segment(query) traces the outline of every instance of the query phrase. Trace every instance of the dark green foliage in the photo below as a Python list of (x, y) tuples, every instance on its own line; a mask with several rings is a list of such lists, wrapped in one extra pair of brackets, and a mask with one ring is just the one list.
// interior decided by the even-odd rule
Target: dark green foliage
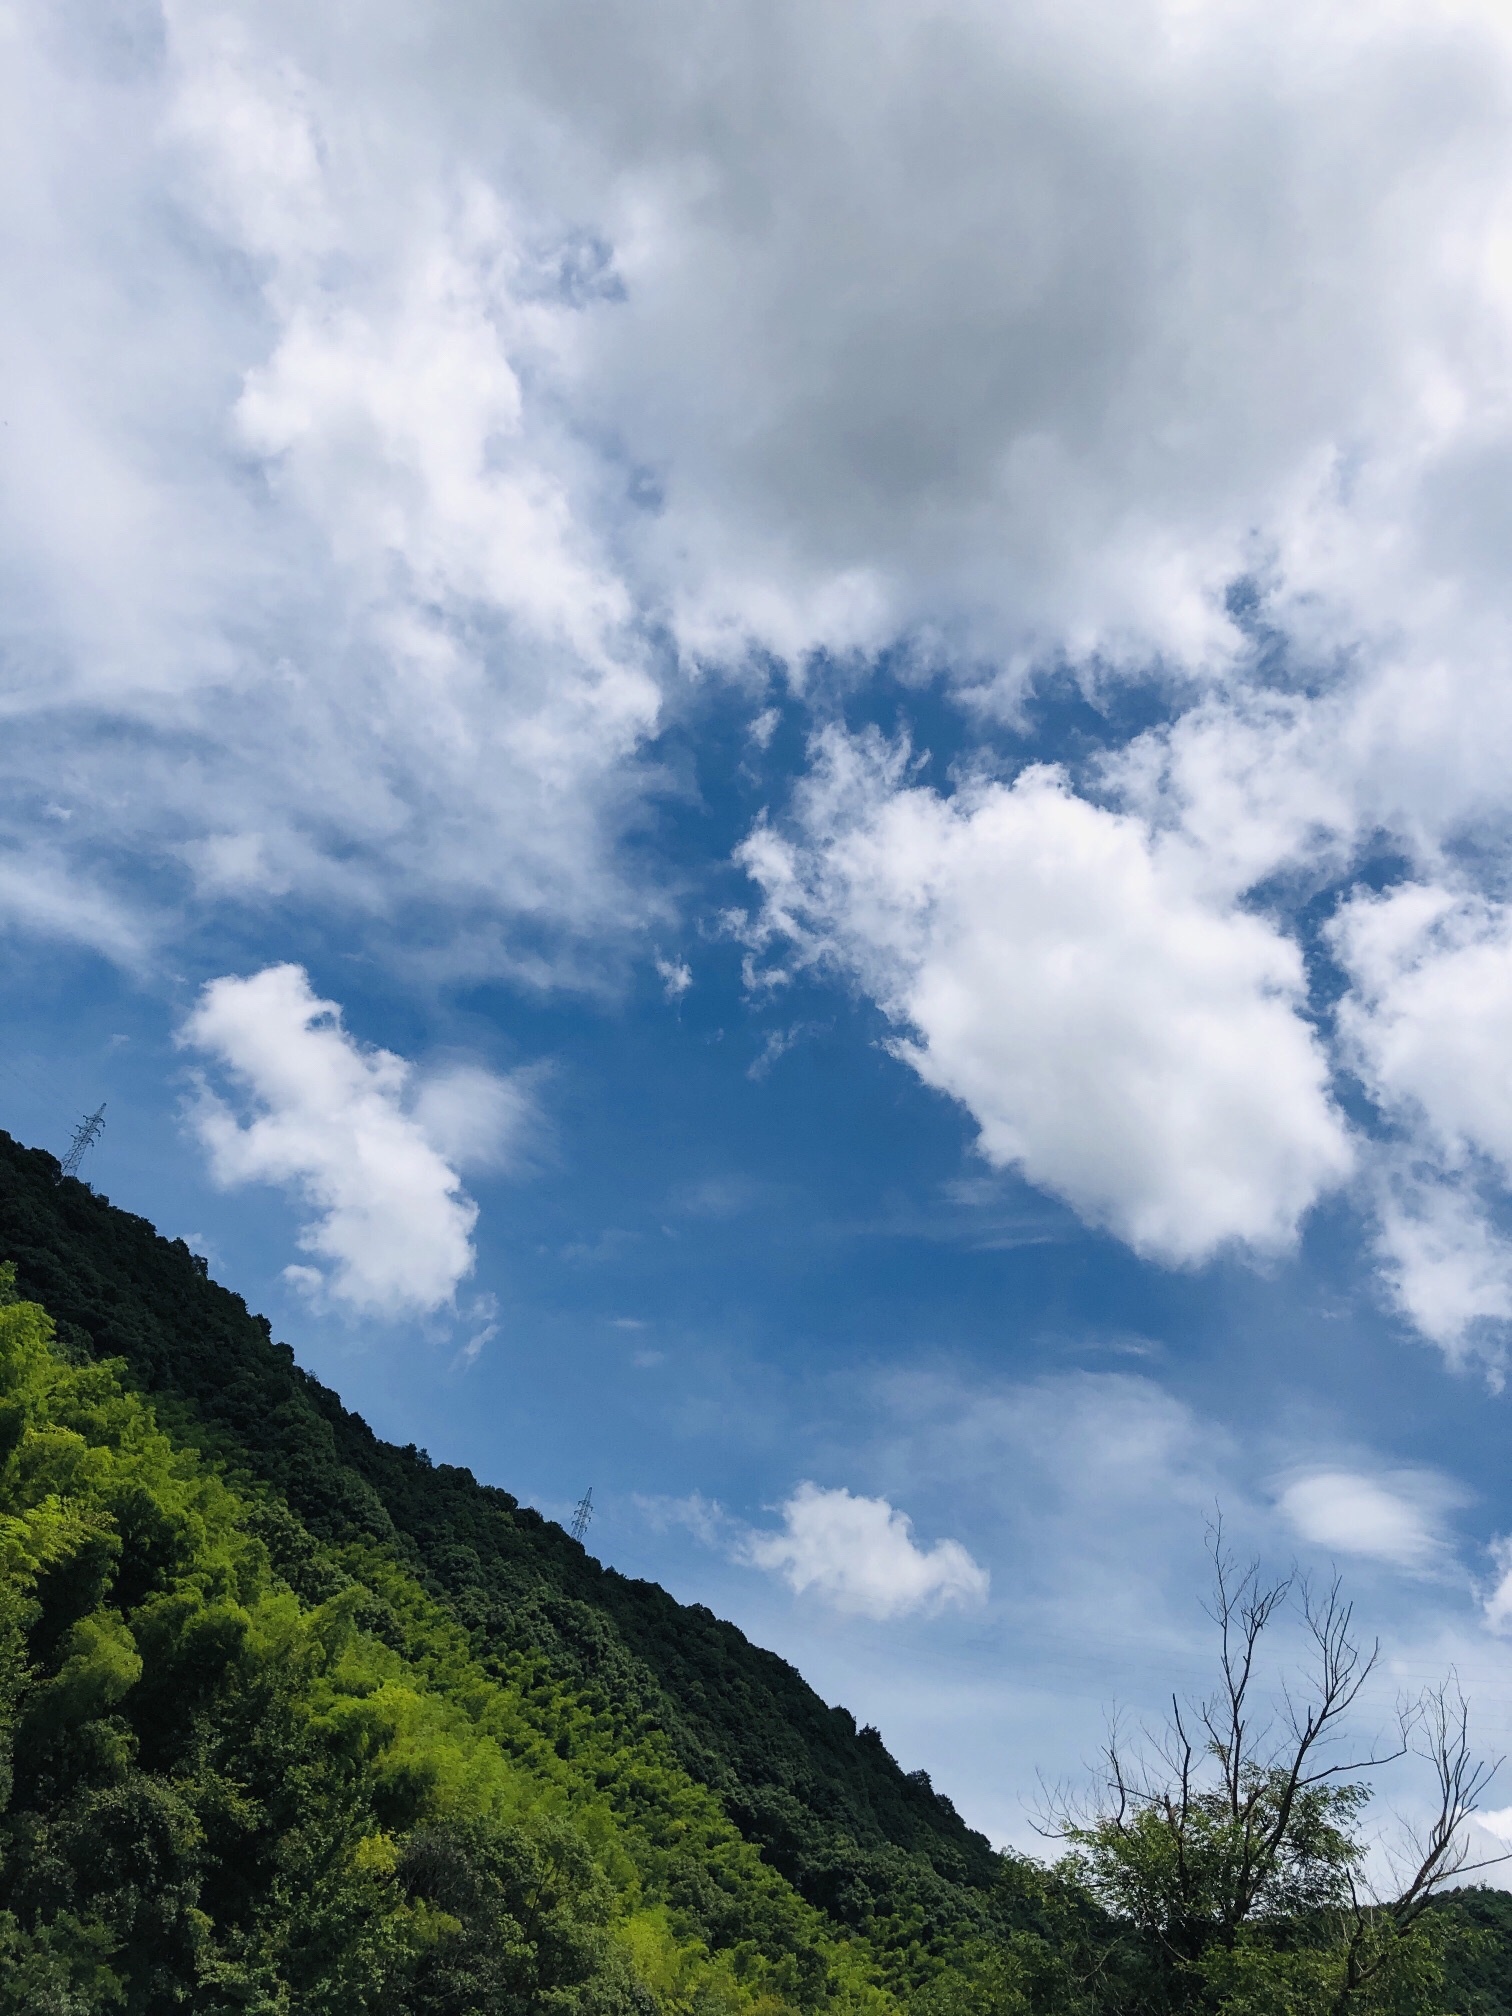
[(904, 1774), (873, 1733), (861, 1734), (845, 1710), (831, 1710), (788, 1665), (700, 1606), (680, 1606), (660, 1588), (604, 1569), (556, 1525), (460, 1469), (382, 1442), (326, 1388), (303, 1372), (239, 1298), (211, 1281), (194, 1255), (72, 1180), (57, 1184), (54, 1160), (0, 1135), (0, 1255), (17, 1263), (18, 1286), (98, 1356), (119, 1357), (177, 1430), (275, 1489), (312, 1535), (334, 1542), (368, 1539), (393, 1547), (453, 1609), (486, 1659), (521, 1653), (544, 1656), (555, 1679), (592, 1690), (632, 1721), (644, 1716), (664, 1733), (682, 1767), (716, 1792), (739, 1828), (810, 1901), (852, 1926), (897, 1919), (884, 1942), (923, 1957), (1017, 1917), (1018, 1899), (1004, 1896), (997, 1857), (922, 1777)]
[[(283, 2016), (883, 2016), (1158, 2016), (1175, 1978), (1135, 1898), (991, 1849), (932, 1789), (780, 1661), (704, 1610), (602, 1568), (558, 1527), (462, 1470), (381, 1442), (188, 1253), (0, 1133), (0, 1263), (13, 1262), (19, 1306), (0, 1277), (0, 1984), (0, 2016), (189, 2011)], [(1427, 2009), (1445, 1948), (1450, 2016), (1512, 2016), (1512, 1907), (1496, 1892), (1444, 1900), (1398, 1971), (1400, 2011)], [(1321, 1899), (1288, 1893), (1284, 1913), (1192, 1973), (1194, 2006), (1240, 2016), (1309, 2016), (1331, 2005), (1308, 1915)]]
[(1448, 1921), (1460, 1935), (1451, 1941), (1447, 1955), (1448, 2006), (1459, 2016), (1512, 2016), (1512, 1893), (1480, 1887), (1469, 1887), (1447, 1893), (1432, 1907)]
[[(0, 1393), (26, 1421), (0, 1472), (0, 1752), (9, 1763), (0, 1810), (0, 2009), (309, 2012), (309, 2016), (527, 2016), (650, 2016), (687, 2010), (889, 2016), (866, 1951), (846, 1944), (746, 1844), (654, 1731), (628, 1729), (586, 1697), (517, 1658), (510, 1672), (485, 1670), (460, 1629), (389, 1550), (304, 1537), (288, 1508), (229, 1487), (215, 1465), (166, 1436), (111, 1363), (69, 1365), (40, 1307), (12, 1299), (0, 1305)], [(279, 1573), (263, 1534), (274, 1535), (320, 1594), (303, 1598)]]
[[(1462, 1920), (1428, 1908), (1438, 1883), (1457, 1867), (1462, 1827), (1491, 1771), (1470, 1752), (1467, 1709), (1452, 1680), (1403, 1710), (1403, 1747), (1415, 1739), (1438, 1776), (1444, 1803), (1437, 1822), (1411, 1843), (1412, 1863), (1393, 1897), (1372, 1898), (1361, 1821), (1371, 1789), (1357, 1774), (1373, 1768), (1337, 1748), (1377, 1657), (1354, 1633), (1353, 1610), (1336, 1580), (1321, 1591), (1296, 1574), (1268, 1580), (1258, 1563), (1236, 1563), (1217, 1524), (1208, 1532), (1217, 1659), (1214, 1689), (1195, 1704), (1174, 1700), (1164, 1726), (1128, 1742), (1110, 1733), (1094, 1795), (1060, 1807), (1057, 1829), (1071, 1848), (1070, 1867), (1126, 1936), (1106, 2002), (1148, 2016), (1444, 2016), (1450, 1989), (1446, 1964), (1461, 1941)], [(1287, 1615), (1301, 1623), (1310, 1650), (1284, 1679), (1284, 1711), (1267, 1714), (1262, 1684), (1269, 1631)]]

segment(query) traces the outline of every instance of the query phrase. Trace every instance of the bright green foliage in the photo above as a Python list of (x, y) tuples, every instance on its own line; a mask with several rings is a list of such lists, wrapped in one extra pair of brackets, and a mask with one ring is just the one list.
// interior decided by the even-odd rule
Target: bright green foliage
[[(1067, 1920), (1086, 1930), (1097, 1915), (1029, 1861), (996, 1855), (919, 1773), (904, 1774), (874, 1731), (824, 1703), (786, 1663), (704, 1609), (602, 1566), (549, 1520), (459, 1468), (380, 1441), (185, 1249), (74, 1181), (57, 1182), (57, 1163), (0, 1135), (0, 1255), (15, 1258), (23, 1290), (54, 1313), (65, 1353), (80, 1363), (110, 1357), (175, 1434), (244, 1479), (278, 1574), (313, 1605), (340, 1586), (334, 1560), (392, 1561), (457, 1625), (483, 1671), (510, 1687), (528, 1684), (546, 1713), (545, 1683), (593, 1710), (610, 1751), (624, 1735), (654, 1728), (683, 1776), (708, 1790), (737, 1833), (843, 1938), (864, 1940), (889, 1988), (905, 1999), (933, 1984), (989, 1977), (970, 1955), (1007, 1951), (1039, 1978)], [(678, 1882), (710, 1930), (732, 1907), (690, 1850)]]
[(1131, 1798), (1120, 1811), (1065, 1830), (1082, 1878), (1113, 1916), (1136, 1925), (1185, 1978), (1200, 1969), (1210, 1951), (1233, 1949), (1245, 1925), (1317, 1921), (1348, 1905), (1362, 1856), (1352, 1826), (1366, 1796), (1362, 1787), (1327, 1783), (1296, 1789), (1283, 1768), (1246, 1772), (1236, 1801), (1218, 1788)]
[(371, 1545), (303, 1550), (331, 1587), (323, 1602), (300, 1600), (273, 1565), (301, 1537), (285, 1508), (236, 1493), (196, 1452), (175, 1445), (110, 1365), (65, 1363), (38, 1306), (0, 1306), (0, 1391), (9, 1446), (0, 1475), (0, 1750), (9, 1791), (0, 1828), (0, 2011), (233, 2010), (463, 2016), (469, 2011), (704, 2012), (717, 2016), (792, 2009), (885, 2016), (891, 2006), (861, 1945), (838, 1936), (741, 1838), (710, 1793), (686, 1777), (655, 1729), (627, 1729), (520, 1656), (508, 1678), (483, 1672), (463, 1632), (402, 1568)]
[(1131, 1986), (1113, 2002), (1151, 2016), (1428, 2016), (1449, 2011), (1444, 1963), (1453, 1923), (1442, 1911), (1399, 1922), (1389, 1910), (1362, 1908), (1356, 1900), (1363, 1853), (1355, 1826), (1368, 1794), (1359, 1784), (1323, 1782), (1298, 1787), (1286, 1769), (1246, 1770), (1234, 1790), (1169, 1788), (1131, 1797), (1120, 1809), (1065, 1831), (1074, 1851), (1070, 1869), (1115, 1919), (1142, 1935), (1130, 1961)]
[[(903, 1774), (875, 1733), (823, 1703), (790, 1667), (705, 1611), (602, 1567), (549, 1521), (460, 1470), (381, 1442), (188, 1253), (0, 1133), (0, 1239), (36, 1305), (0, 1306), (0, 2016), (115, 2010), (476, 2016), (782, 2016), (1160, 2016), (1179, 2009), (1301, 2016), (1337, 2009), (1339, 1919), (1314, 1867), (1277, 1870), (1276, 1911), (1173, 1962), (1149, 1866), (1101, 1864), (1089, 1838), (1079, 1871), (994, 1854), (919, 1774)], [(1494, 1893), (1446, 1903), (1400, 1947), (1385, 1920), (1366, 1919), (1362, 1936), (1387, 1946), (1359, 2016), (1512, 2016), (1512, 1914)], [(1353, 1815), (1325, 1801), (1314, 1818), (1317, 1843), (1347, 1845)], [(1478, 1944), (1449, 1936), (1468, 1919), (1484, 1928)], [(1451, 1987), (1435, 1991), (1442, 1937)]]

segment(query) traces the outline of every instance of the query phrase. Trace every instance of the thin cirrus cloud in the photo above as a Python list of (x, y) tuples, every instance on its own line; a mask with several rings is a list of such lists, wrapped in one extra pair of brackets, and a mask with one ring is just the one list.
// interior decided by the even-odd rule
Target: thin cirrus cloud
[(247, 1114), (245, 1119), (202, 1078), (189, 1112), (216, 1182), (227, 1188), (258, 1181), (287, 1189), (309, 1214), (298, 1241), (313, 1263), (286, 1270), (293, 1284), (361, 1312), (406, 1316), (446, 1305), (473, 1267), (477, 1207), (462, 1189), (461, 1167), (499, 1160), (529, 1115), (527, 1093), (473, 1066), (427, 1080), (392, 1052), (362, 1046), (344, 1029), (338, 1005), (315, 996), (304, 969), (286, 963), (244, 978), (229, 975), (208, 983), (180, 1030), (180, 1042), (222, 1068)]
[(1464, 1494), (1439, 1473), (1415, 1470), (1375, 1473), (1346, 1468), (1321, 1468), (1293, 1476), (1279, 1492), (1276, 1506), (1299, 1539), (1330, 1552), (1371, 1560), (1411, 1572), (1429, 1572), (1446, 1564), (1451, 1551), (1446, 1525), (1447, 1514), (1464, 1501)]

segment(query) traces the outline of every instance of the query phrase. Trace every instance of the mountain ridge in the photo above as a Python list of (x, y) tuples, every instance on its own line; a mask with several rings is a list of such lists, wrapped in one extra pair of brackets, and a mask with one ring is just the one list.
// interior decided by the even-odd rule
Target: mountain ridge
[[(843, 1707), (829, 1707), (792, 1666), (707, 1610), (601, 1564), (555, 1522), (463, 1468), (382, 1440), (188, 1250), (0, 1131), (0, 2016), (159, 2016), (160, 2009), (258, 2016), (1125, 2016), (1182, 2016), (1208, 2003), (1168, 1998), (1156, 1944), (1096, 1898), (1077, 1869), (999, 1852)], [(1512, 2016), (1512, 1897), (1480, 1889), (1441, 1901), (1422, 1965), (1447, 1967), (1442, 2005), (1423, 1974), (1410, 2008), (1441, 2016)], [(1265, 1950), (1284, 1974), (1292, 1942), (1312, 1936), (1300, 1919), (1276, 1925)], [(1223, 2012), (1281, 2016), (1242, 1997)]]
[(922, 1778), (903, 1773), (878, 1736), (822, 1701), (793, 1667), (699, 1605), (681, 1605), (664, 1590), (602, 1566), (558, 1526), (501, 1489), (415, 1449), (386, 1443), (330, 1389), (297, 1365), (293, 1352), (185, 1247), (72, 1178), (59, 1182), (55, 1159), (0, 1132), (0, 1255), (16, 1263), (18, 1290), (46, 1307), (76, 1350), (123, 1360), (140, 1389), (198, 1442), (277, 1490), (320, 1538), (366, 1536), (400, 1544), (474, 1632), (496, 1647), (549, 1649), (565, 1674), (590, 1682), (598, 1675), (657, 1715), (682, 1765), (721, 1797), (737, 1827), (806, 1898), (846, 1924), (884, 1915), (922, 1883), (943, 1926), (960, 1924), (962, 1905), (997, 1894), (1002, 1860)]

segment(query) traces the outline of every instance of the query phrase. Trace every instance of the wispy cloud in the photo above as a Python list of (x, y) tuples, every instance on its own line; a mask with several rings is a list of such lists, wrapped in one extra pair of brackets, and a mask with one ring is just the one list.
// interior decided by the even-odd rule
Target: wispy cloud
[(1465, 1502), (1465, 1493), (1441, 1473), (1423, 1470), (1367, 1471), (1340, 1467), (1309, 1470), (1288, 1480), (1276, 1500), (1282, 1515), (1299, 1538), (1313, 1546), (1340, 1554), (1373, 1560), (1412, 1572), (1425, 1572), (1444, 1567), (1451, 1558), (1451, 1539), (1446, 1523), (1448, 1513)]
[(415, 1074), (408, 1110), (424, 1136), (461, 1172), (494, 1170), (518, 1164), (539, 1124), (538, 1093), (542, 1072), (532, 1067), (502, 1075), (466, 1061), (436, 1063)]
[(477, 1363), (483, 1352), (499, 1333), (499, 1311), (497, 1298), (489, 1293), (476, 1297), (464, 1314), (466, 1323), (471, 1329), (471, 1333), (455, 1354), (452, 1364), (453, 1370), (468, 1371)]
[(696, 1491), (680, 1497), (637, 1493), (632, 1500), (642, 1518), (654, 1532), (664, 1533), (674, 1528), (685, 1530), (703, 1545), (713, 1548), (728, 1547), (741, 1529), (719, 1502)]
[(693, 984), (693, 976), (691, 967), (685, 960), (669, 959), (658, 953), (654, 959), (654, 967), (662, 983), (665, 998), (672, 1003), (678, 1002)]
[(774, 1194), (771, 1184), (736, 1171), (689, 1179), (675, 1186), (668, 1200), (670, 1210), (676, 1215), (705, 1220), (720, 1221), (734, 1219), (752, 1211)]
[(1495, 1579), (1483, 1599), (1483, 1609), (1487, 1624), (1496, 1633), (1503, 1634), (1512, 1628), (1512, 1534), (1493, 1538), (1488, 1549), (1493, 1568)]

